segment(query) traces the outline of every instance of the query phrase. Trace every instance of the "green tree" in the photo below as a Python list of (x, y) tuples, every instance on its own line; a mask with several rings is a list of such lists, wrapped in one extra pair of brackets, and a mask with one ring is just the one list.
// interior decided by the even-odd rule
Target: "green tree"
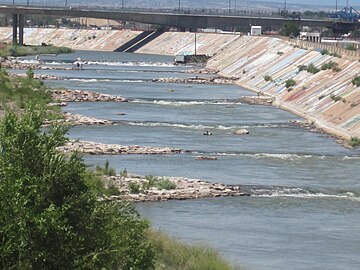
[(290, 36), (292, 35), (296, 37), (297, 36), (300, 34), (300, 28), (298, 24), (294, 22), (285, 22), (281, 31), (281, 34), (286, 36)]
[(30, 108), (21, 118), (10, 112), (6, 114), (0, 126), (0, 269), (139, 269), (153, 269), (153, 249), (146, 236), (148, 223), (140, 219), (138, 214), (132, 205), (125, 203), (114, 203), (98, 200), (94, 192), (86, 182), (87, 173), (81, 156), (76, 152), (67, 157), (55, 148), (65, 142), (65, 127), (53, 127), (47, 130), (40, 129), (44, 119), (44, 113), (34, 110)]

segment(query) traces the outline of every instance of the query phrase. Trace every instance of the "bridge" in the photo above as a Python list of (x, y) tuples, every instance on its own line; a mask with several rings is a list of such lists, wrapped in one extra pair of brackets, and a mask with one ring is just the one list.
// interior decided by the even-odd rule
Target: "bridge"
[[(121, 10), (92, 9), (88, 8), (54, 7), (24, 6), (0, 6), (0, 14), (12, 14), (13, 18), (13, 43), (23, 44), (24, 15), (33, 15), (77, 17), (82, 17), (135, 22), (157, 25), (167, 27), (177, 27), (175, 28), (194, 30), (200, 28), (204, 29), (208, 28), (225, 29), (234, 29), (239, 26), (248, 27), (252, 25), (262, 26), (264, 30), (270, 30), (282, 27), (285, 22), (294, 21), (301, 26), (331, 28), (339, 32), (348, 32), (354, 30), (359, 23), (355, 23), (330, 19), (318, 20), (320, 19), (282, 18), (251, 16), (242, 16), (205, 14), (184, 14), (180, 12), (141, 11)], [(17, 30), (19, 27), (19, 39), (17, 40), (18, 33)]]

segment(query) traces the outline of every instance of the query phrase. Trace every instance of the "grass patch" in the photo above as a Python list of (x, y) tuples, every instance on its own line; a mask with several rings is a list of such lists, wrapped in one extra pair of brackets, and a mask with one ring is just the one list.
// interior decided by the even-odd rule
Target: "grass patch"
[(353, 147), (357, 147), (360, 146), (360, 138), (356, 137), (351, 137), (351, 140), (349, 141), (349, 145)]
[(147, 182), (143, 184), (143, 189), (145, 190), (150, 188), (153, 187), (160, 189), (170, 190), (175, 189), (176, 189), (176, 183), (175, 183), (169, 179), (165, 178), (158, 178), (151, 175), (149, 175), (145, 177), (147, 181)]
[(46, 119), (57, 119), (61, 118), (61, 108), (54, 106), (48, 106), (48, 103), (53, 102), (52, 98), (51, 93), (48, 88), (44, 86), (43, 82), (36, 79), (34, 79), (34, 73), (30, 68), (27, 72), (27, 77), (13, 77), (8, 74), (4, 69), (0, 69), (0, 83), (1, 87), (0, 96), (0, 109), (10, 108), (16, 111), (24, 109), (28, 107), (30, 103), (35, 104), (47, 112)]
[(116, 174), (116, 172), (114, 168), (110, 167), (109, 161), (106, 159), (105, 163), (103, 167), (101, 166), (96, 166), (95, 170), (97, 174), (109, 176), (115, 176)]
[(187, 245), (175, 239), (169, 237), (159, 232), (150, 231), (148, 234), (149, 238), (153, 245), (156, 256), (155, 265), (155, 270), (196, 270), (240, 270), (240, 268), (235, 268), (232, 266), (221, 257), (217, 251), (205, 246), (191, 245)]
[(11, 56), (16, 57), (29, 55), (46, 54), (60, 54), (71, 53), (75, 51), (71, 49), (66, 47), (56, 47), (51, 45), (39, 46), (18, 46), (9, 45), (4, 48), (0, 50), (0, 56), (3, 57)]

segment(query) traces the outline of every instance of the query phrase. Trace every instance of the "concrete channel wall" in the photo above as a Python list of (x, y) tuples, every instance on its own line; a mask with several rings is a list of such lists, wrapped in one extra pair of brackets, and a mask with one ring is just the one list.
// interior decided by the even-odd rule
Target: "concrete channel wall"
[[(208, 62), (208, 67), (219, 70), (222, 75), (235, 77), (239, 77), (238, 84), (256, 91), (261, 91), (275, 96), (279, 106), (294, 112), (312, 121), (329, 132), (348, 139), (352, 136), (360, 136), (360, 88), (352, 84), (353, 78), (360, 75), (360, 62), (326, 55), (321, 55), (318, 51), (302, 49), (276, 38), (242, 36), (224, 50), (220, 52)], [(299, 72), (299, 66), (313, 64), (319, 68), (325, 63), (335, 61), (340, 69), (337, 73), (332, 70), (321, 70), (314, 75), (304, 70)], [(295, 79), (296, 85), (286, 89), (285, 84), (288, 79)], [(272, 80), (265, 81), (264, 76), (268, 76)]]

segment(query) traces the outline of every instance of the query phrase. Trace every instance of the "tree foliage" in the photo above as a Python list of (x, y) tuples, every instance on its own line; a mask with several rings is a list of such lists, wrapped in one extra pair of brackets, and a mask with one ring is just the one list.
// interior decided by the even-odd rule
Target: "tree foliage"
[(299, 25), (295, 22), (285, 22), (281, 31), (281, 34), (287, 36), (293, 36), (295, 37), (299, 35), (300, 33), (300, 29)]
[(112, 203), (98, 200), (94, 192), (86, 183), (86, 171), (85, 166), (80, 155), (76, 153), (66, 156), (55, 149), (66, 140), (65, 135), (66, 129), (62, 127), (53, 127), (47, 130), (40, 129), (44, 119), (44, 114), (31, 108), (20, 118), (11, 112), (6, 114), (0, 126), (0, 269), (140, 269), (153, 269), (153, 249), (146, 237), (145, 231), (148, 227), (148, 223), (141, 220), (132, 205), (124, 203)]

